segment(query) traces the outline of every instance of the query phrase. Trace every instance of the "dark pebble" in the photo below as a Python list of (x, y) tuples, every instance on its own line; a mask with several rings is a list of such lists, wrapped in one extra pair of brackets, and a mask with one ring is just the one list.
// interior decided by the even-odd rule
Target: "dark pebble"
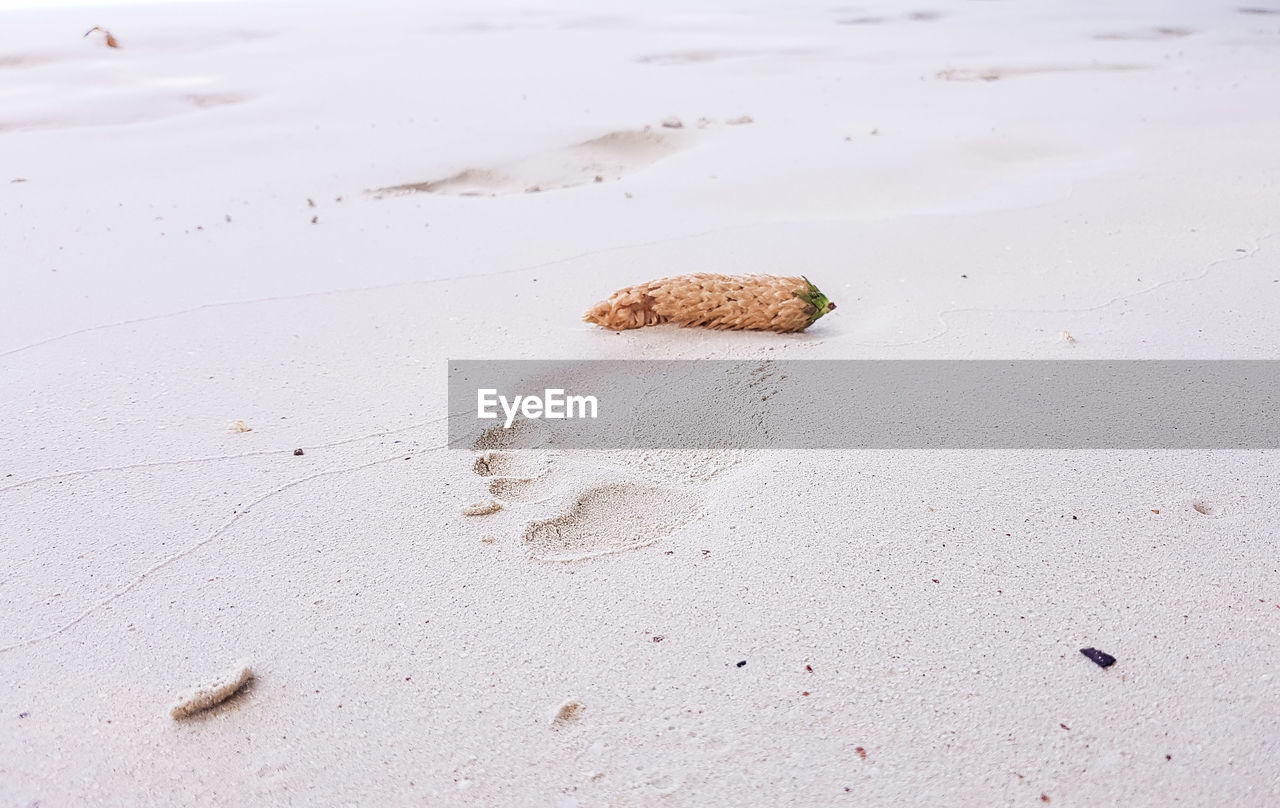
[(743, 660), (736, 663), (736, 667), (740, 668), (745, 666), (747, 664), (746, 660)]
[(1116, 662), (1116, 658), (1106, 653), (1094, 648), (1079, 649), (1081, 653), (1096, 664), (1103, 668), (1107, 668)]
[(18, 718), (23, 719), (27, 718), (29, 716), (29, 712), (23, 712), (18, 715)]
[(294, 456), (303, 456), (305, 451), (301, 448), (296, 448), (293, 452)]

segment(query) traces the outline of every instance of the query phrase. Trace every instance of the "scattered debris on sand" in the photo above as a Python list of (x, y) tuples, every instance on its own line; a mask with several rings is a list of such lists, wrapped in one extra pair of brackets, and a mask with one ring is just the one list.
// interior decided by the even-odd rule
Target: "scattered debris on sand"
[(170, 712), (172, 718), (181, 719), (210, 708), (228, 699), (244, 685), (253, 675), (252, 668), (248, 660), (242, 660), (232, 669), (211, 680), (196, 685), (179, 697)]

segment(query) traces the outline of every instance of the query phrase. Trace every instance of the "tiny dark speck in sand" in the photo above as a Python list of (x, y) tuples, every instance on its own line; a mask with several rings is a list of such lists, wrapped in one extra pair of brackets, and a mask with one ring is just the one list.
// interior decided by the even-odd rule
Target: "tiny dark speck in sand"
[(1045, 803), (1049, 803), (1051, 801), (1049, 795), (1042, 793), (1040, 796), (1040, 800)]
[(746, 660), (743, 660), (736, 663), (736, 667), (740, 668), (745, 666), (747, 664)]
[(1089, 659), (1102, 668), (1106, 668), (1112, 665), (1116, 662), (1116, 658), (1111, 655), (1094, 648), (1084, 648), (1079, 651)]
[(652, 638), (652, 642), (656, 643), (660, 643), (665, 639), (665, 635), (656, 635)]
[(293, 452), (293, 456), (302, 456), (305, 454), (303, 448), (296, 448)]
[(23, 712), (18, 715), (19, 720), (20, 719), (24, 719), (30, 716), (29, 712)]
[(855, 751), (861, 759), (867, 759), (867, 753), (864, 747), (859, 746), (855, 748)]

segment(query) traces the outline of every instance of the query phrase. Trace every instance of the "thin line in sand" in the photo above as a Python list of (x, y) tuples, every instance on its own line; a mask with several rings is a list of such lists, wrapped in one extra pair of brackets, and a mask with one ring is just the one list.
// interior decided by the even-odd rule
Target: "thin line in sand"
[(100, 609), (120, 598), (139, 586), (160, 570), (216, 540), (228, 531), (244, 516), (263, 503), (293, 488), (314, 480), (361, 470), (405, 458), (405, 452), (398, 452), (394, 455), (349, 466), (314, 473), (294, 480), (271, 490), (252, 501), (243, 509), (235, 513), (203, 539), (157, 562), (126, 585), (105, 598), (92, 605), (71, 620), (44, 634), (4, 646), (0, 646), (0, 654), (38, 644), (53, 638), (71, 629)]
[[(103, 466), (64, 472), (31, 478), (0, 487), (0, 493), (38, 483), (102, 473), (227, 460), (282, 454), (293, 455), (293, 447), (287, 448), (259, 450), (235, 454), (151, 461), (115, 466)], [(459, 412), (437, 418), (414, 422), (404, 426), (312, 445), (307, 448), (321, 449), (344, 445), (400, 433), (427, 426), (469, 413)]]

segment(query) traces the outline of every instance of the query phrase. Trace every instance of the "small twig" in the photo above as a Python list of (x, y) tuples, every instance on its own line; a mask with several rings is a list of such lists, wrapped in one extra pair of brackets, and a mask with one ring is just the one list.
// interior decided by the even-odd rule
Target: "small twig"
[(105, 34), (105, 40), (108, 47), (113, 48), (119, 48), (119, 42), (111, 33), (111, 32), (99, 26), (95, 26), (84, 34), (85, 38), (96, 31)]

